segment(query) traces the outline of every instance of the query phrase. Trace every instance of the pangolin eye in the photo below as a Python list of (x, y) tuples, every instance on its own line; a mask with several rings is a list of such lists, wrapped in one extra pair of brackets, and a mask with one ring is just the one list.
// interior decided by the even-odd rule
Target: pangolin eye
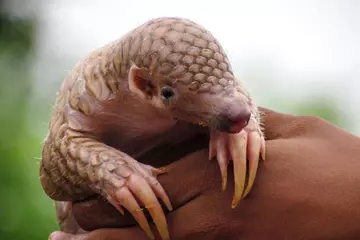
[(164, 100), (168, 100), (172, 98), (174, 96), (174, 92), (172, 88), (167, 86), (166, 86), (162, 88), (161, 91), (161, 96)]

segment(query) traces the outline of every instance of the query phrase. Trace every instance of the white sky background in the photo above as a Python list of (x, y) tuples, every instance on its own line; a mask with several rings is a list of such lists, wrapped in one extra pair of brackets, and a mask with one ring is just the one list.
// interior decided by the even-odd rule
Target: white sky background
[[(227, 52), (236, 75), (243, 81), (260, 106), (270, 106), (269, 102), (280, 102), (286, 105), (288, 99), (304, 99), (316, 96), (322, 97), (325, 93), (331, 96), (335, 96), (340, 108), (350, 118), (357, 118), (356, 123), (360, 120), (360, 48), (360, 1), (331, 0), (283, 1), (198, 1), (181, 0), (177, 1), (151, 0), (112, 1), (108, 0), (65, 0), (59, 1), (43, 0), (38, 15), (40, 23), (36, 70), (37, 95), (45, 97), (49, 94), (54, 94), (63, 78), (78, 60), (95, 48), (99, 47), (119, 37), (135, 27), (151, 18), (163, 16), (176, 16), (189, 18), (209, 29), (221, 43)], [(355, 133), (360, 134), (360, 124), (356, 125)]]

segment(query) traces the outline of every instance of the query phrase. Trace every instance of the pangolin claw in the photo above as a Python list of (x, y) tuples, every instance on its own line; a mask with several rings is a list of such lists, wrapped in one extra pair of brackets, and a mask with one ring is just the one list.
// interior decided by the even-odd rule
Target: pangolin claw
[(109, 195), (108, 199), (110, 203), (123, 214), (123, 210), (122, 207), (126, 208), (133, 216), (143, 230), (149, 239), (154, 239), (154, 236), (150, 228), (148, 221), (145, 216), (143, 209), (140, 206), (136, 199), (138, 199), (143, 206), (148, 210), (162, 239), (165, 240), (169, 239), (169, 235), (168, 228), (164, 212), (157, 198), (163, 199), (162, 200), (170, 211), (173, 209), (166, 193), (154, 175), (163, 173), (160, 171), (156, 171), (146, 164), (140, 167), (138, 173), (133, 173), (128, 177), (125, 185), (115, 190), (113, 195)]
[(123, 187), (116, 191), (115, 196), (115, 197), (119, 203), (120, 204), (126, 208), (133, 216), (143, 230), (150, 239), (154, 239), (154, 236), (151, 230), (147, 220), (138, 203), (133, 195), (129, 190), (127, 187)]
[(227, 144), (226, 140), (228, 140), (226, 138), (219, 136), (218, 137), (218, 141), (216, 141), (215, 151), (216, 157), (217, 155), (218, 163), (219, 165), (222, 178), (222, 189), (224, 190), (226, 189), (227, 181), (227, 168), (229, 161), (227, 154), (226, 144)]
[(249, 169), (249, 174), (247, 186), (244, 192), (244, 197), (243, 195), (244, 199), (250, 191), (253, 185), (255, 178), (258, 166), (260, 153), (261, 145), (262, 143), (260, 135), (256, 132), (252, 132), (249, 134), (248, 143), (248, 150), (247, 148), (248, 153)]
[(245, 131), (243, 131), (238, 134), (229, 134), (229, 148), (234, 164), (235, 191), (232, 203), (232, 208), (235, 208), (238, 204), (242, 197), (245, 185), (246, 173), (246, 167), (247, 145), (247, 135)]
[[(213, 130), (211, 132), (209, 147), (209, 159), (212, 155), (216, 155), (219, 166), (222, 179), (222, 189), (225, 190), (227, 183), (227, 167), (230, 160), (233, 160), (234, 167), (235, 189), (231, 207), (235, 208), (242, 198), (246, 197), (251, 190), (256, 176), (260, 155), (262, 159), (265, 159), (265, 140), (260, 131), (251, 130), (247, 127), (240, 132), (235, 134), (223, 133)], [(248, 179), (246, 187), (245, 186), (247, 171), (246, 173), (247, 165), (247, 160), (249, 166)]]

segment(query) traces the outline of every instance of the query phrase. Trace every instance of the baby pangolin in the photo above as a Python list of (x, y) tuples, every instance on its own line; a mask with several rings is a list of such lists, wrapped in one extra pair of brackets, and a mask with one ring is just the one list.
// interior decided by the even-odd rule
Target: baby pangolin
[[(40, 169), (41, 183), (46, 193), (53, 199), (59, 201), (70, 201), (79, 200), (96, 193), (103, 196), (122, 213), (124, 207), (131, 213), (150, 239), (154, 237), (140, 205), (144, 205), (148, 210), (162, 238), (169, 239), (169, 235), (165, 216), (157, 198), (161, 199), (168, 209), (172, 211), (172, 206), (164, 189), (158, 181), (156, 177), (166, 171), (137, 161), (144, 153), (165, 142), (172, 142), (188, 138), (204, 125), (210, 135), (209, 158), (217, 157), (222, 179), (222, 188), (226, 188), (228, 162), (233, 159), (234, 166), (235, 188), (232, 204), (233, 209), (251, 189), (256, 173), (260, 154), (265, 158), (265, 141), (260, 125), (260, 116), (257, 107), (240, 81), (234, 77), (229, 61), (222, 47), (212, 34), (201, 26), (187, 19), (177, 18), (157, 18), (144, 23), (117, 40), (112, 42), (93, 52), (76, 66), (64, 81), (58, 93), (48, 133), (44, 142)], [(249, 164), (249, 178), (245, 189), (247, 160)]]

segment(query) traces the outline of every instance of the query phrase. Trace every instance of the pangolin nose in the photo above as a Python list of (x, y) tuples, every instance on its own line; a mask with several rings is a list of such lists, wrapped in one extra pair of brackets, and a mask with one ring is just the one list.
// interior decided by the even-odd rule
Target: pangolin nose
[(237, 114), (229, 119), (232, 125), (230, 127), (230, 133), (237, 133), (241, 131), (242, 129), (246, 127), (249, 121), (251, 116), (251, 112), (250, 111), (246, 109), (245, 111), (242, 111)]
[(235, 109), (237, 110), (231, 109), (233, 110), (228, 111), (224, 114), (221, 114), (218, 119), (219, 119), (218, 130), (222, 132), (235, 133), (239, 133), (242, 129), (246, 127), (250, 119), (251, 115), (249, 108), (243, 107), (239, 108)]

